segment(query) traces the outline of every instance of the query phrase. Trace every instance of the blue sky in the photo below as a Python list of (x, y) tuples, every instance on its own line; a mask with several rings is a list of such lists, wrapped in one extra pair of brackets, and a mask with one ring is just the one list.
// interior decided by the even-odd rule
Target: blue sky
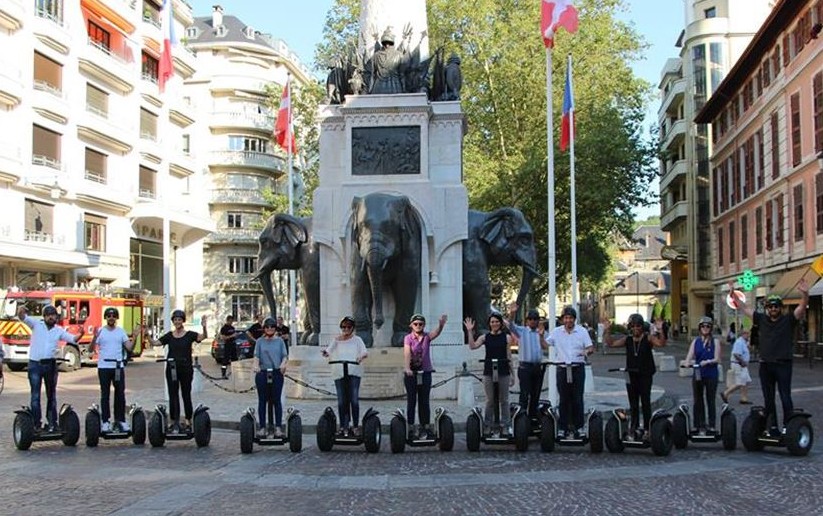
[[(334, 0), (303, 0), (296, 9), (293, 4), (282, 1), (269, 3), (258, 0), (189, 0), (196, 16), (210, 16), (213, 4), (222, 4), (225, 15), (233, 15), (263, 32), (267, 32), (285, 41), (308, 67), (312, 64), (315, 46), (321, 38), (326, 15)], [(622, 13), (621, 18), (633, 24), (651, 46), (647, 51), (645, 60), (634, 63), (633, 68), (636, 74), (656, 86), (659, 81), (661, 70), (667, 58), (677, 56), (676, 41), (684, 22), (684, 0), (628, 0), (628, 12)], [(646, 126), (656, 123), (657, 102), (653, 101), (649, 109)], [(637, 212), (640, 218), (659, 214), (659, 208), (655, 206)], [(656, 182), (651, 189), (657, 190)], [(287, 5), (281, 10), (277, 7)]]

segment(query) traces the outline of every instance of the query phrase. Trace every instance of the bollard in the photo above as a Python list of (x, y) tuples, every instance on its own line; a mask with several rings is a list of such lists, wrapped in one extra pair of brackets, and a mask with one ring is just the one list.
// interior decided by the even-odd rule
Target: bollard
[(202, 392), (203, 388), (202, 376), (200, 370), (199, 357), (195, 355), (194, 360), (194, 369), (192, 383), (192, 393), (198, 393)]
[(463, 362), (462, 366), (463, 366), (458, 382), (458, 391), (457, 396), (458, 406), (463, 407), (470, 408), (474, 407), (475, 403), (474, 383), (476, 382), (475, 378), (469, 375), (466, 362)]
[(593, 374), (592, 366), (588, 363), (585, 367), (585, 378), (584, 393), (591, 394), (595, 392), (595, 378)]

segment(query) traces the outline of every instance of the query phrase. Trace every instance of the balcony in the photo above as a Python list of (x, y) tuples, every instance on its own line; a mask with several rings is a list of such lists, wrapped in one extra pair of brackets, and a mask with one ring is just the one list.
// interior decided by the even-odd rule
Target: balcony
[(671, 125), (668, 131), (661, 139), (660, 151), (664, 151), (668, 149), (676, 149), (676, 146), (685, 138), (687, 125), (685, 119), (679, 119)]
[(673, 204), (669, 209), (662, 213), (660, 224), (663, 231), (671, 231), (676, 224), (680, 222), (685, 222), (688, 212), (688, 201), (684, 200)]
[(249, 244), (257, 244), (261, 229), (227, 228), (219, 228), (213, 232), (206, 238), (206, 242), (212, 244), (228, 244), (232, 243)]
[(33, 109), (46, 118), (61, 124), (66, 124), (70, 113), (70, 106), (63, 91), (58, 87), (42, 81), (34, 81), (33, 87), (32, 104)]
[(11, 32), (15, 32), (23, 26), (24, 21), (26, 14), (22, 0), (4, 0), (0, 5), (0, 27), (1, 27)]
[(162, 43), (163, 39), (162, 28), (158, 13), (156, 18), (151, 14), (143, 13), (141, 28), (143, 36), (153, 39), (155, 41)]
[(78, 136), (87, 141), (97, 144), (120, 154), (127, 154), (133, 150), (134, 128), (126, 125), (125, 118), (114, 117), (94, 106), (87, 104), (86, 109), (81, 116), (77, 126)]
[(210, 166), (221, 166), (246, 167), (258, 169), (268, 172), (277, 171), (282, 172), (285, 168), (282, 158), (272, 154), (250, 151), (240, 151), (225, 150), (221, 151), (211, 151)]
[(31, 175), (34, 177), (42, 177), (53, 176), (57, 180), (58, 175), (64, 172), (64, 166), (59, 159), (48, 156), (33, 154), (31, 160), (32, 165), (31, 170)]
[(107, 184), (107, 177), (105, 172), (95, 171), (89, 170), (85, 170), (84, 179), (98, 184), (103, 184), (103, 185)]
[(671, 107), (679, 106), (683, 101), (686, 88), (686, 79), (680, 79), (671, 83), (670, 84), (670, 90), (664, 95), (658, 112), (658, 116), (662, 115), (670, 110)]
[(108, 48), (92, 39), (87, 37), (87, 44), (81, 51), (79, 58), (79, 66), (80, 70), (102, 81), (122, 94), (129, 94), (134, 88), (135, 77), (132, 68), (133, 59), (130, 58), (131, 50), (127, 47), (119, 51)]
[(196, 53), (183, 44), (176, 46), (172, 54), (175, 73), (178, 73), (184, 79), (191, 77), (195, 72), (197, 68), (197, 62)]
[(19, 65), (6, 60), (0, 60), (0, 106), (6, 109), (10, 109), (15, 107), (21, 103), (25, 89), (23, 80), (22, 71)]
[(158, 82), (158, 78), (149, 74), (143, 73), (139, 82), (139, 92), (144, 100), (155, 107), (161, 107), (163, 103), (160, 92)]
[(192, 175), (197, 172), (198, 166), (195, 158), (192, 154), (181, 151), (176, 151), (169, 160), (169, 173), (178, 177), (187, 177)]
[(65, 235), (55, 235), (51, 233), (26, 229), (24, 231), (24, 241), (29, 243), (42, 244), (47, 244), (61, 246), (65, 245)]
[(67, 55), (71, 46), (72, 38), (69, 27), (64, 20), (62, 14), (58, 15), (43, 9), (36, 8), (34, 17), (32, 20), (32, 29), (35, 36), (44, 44), (54, 50), (62, 54)]
[(124, 212), (129, 210), (134, 205), (134, 192), (128, 188), (126, 182), (122, 180), (118, 181), (117, 177), (113, 177), (112, 181), (108, 181), (106, 176), (97, 171), (92, 171), (86, 170), (83, 184), (76, 187), (73, 192), (77, 199), (106, 209)]
[(22, 151), (20, 146), (15, 143), (0, 141), (0, 180), (15, 182), (24, 174), (24, 164), (22, 158)]
[(169, 100), (170, 104), (169, 109), (169, 117), (171, 121), (180, 127), (183, 128), (187, 127), (195, 122), (196, 116), (196, 108), (193, 104), (190, 99), (183, 97), (175, 96)]
[(149, 201), (153, 201), (157, 199), (157, 194), (155, 189), (151, 188), (141, 187), (138, 192), (139, 199)]
[(672, 164), (661, 178), (660, 181), (660, 191), (664, 191), (666, 189), (677, 180), (685, 180), (687, 171), (686, 160), (678, 160)]
[(225, 129), (232, 129), (236, 128), (245, 129), (256, 129), (267, 134), (271, 134), (274, 127), (275, 119), (272, 115), (261, 113), (237, 111), (239, 112), (213, 112), (209, 121), (209, 125), (212, 130), (220, 128)]
[(262, 192), (256, 189), (217, 188), (212, 190), (211, 199), (212, 204), (250, 204), (262, 206), (269, 206), (269, 202), (265, 198)]
[(162, 161), (162, 157), (161, 153), (162, 147), (156, 134), (145, 130), (141, 132), (139, 142), (139, 151), (142, 158), (154, 164), (160, 164)]

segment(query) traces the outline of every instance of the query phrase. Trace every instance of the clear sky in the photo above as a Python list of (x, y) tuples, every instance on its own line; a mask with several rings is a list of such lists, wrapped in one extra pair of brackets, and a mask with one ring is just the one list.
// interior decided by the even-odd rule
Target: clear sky
[[(296, 3), (286, 1), (268, 2), (261, 0), (189, 0), (196, 16), (210, 16), (214, 4), (222, 5), (225, 15), (233, 15), (258, 30), (269, 33), (285, 41), (307, 66), (312, 66), (315, 45), (320, 41), (326, 15), (334, 0), (306, 0)], [(677, 57), (678, 49), (674, 46), (684, 23), (684, 0), (628, 0), (628, 12), (622, 13), (621, 18), (633, 24), (650, 45), (645, 59), (634, 64), (633, 68), (636, 74), (656, 86), (659, 82), (661, 70), (667, 58)], [(649, 108), (645, 126), (656, 124), (656, 115), (659, 102), (655, 99)], [(644, 219), (651, 215), (659, 215), (659, 207), (655, 206), (637, 211), (638, 218)], [(657, 183), (652, 184), (652, 190), (657, 192)], [(535, 37), (539, 37), (536, 28)]]

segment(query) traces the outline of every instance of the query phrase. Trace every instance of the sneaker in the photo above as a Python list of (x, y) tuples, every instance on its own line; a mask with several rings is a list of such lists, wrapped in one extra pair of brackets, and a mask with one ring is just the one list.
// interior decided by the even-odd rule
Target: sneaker
[(284, 434), (280, 426), (276, 426), (274, 429), (274, 431), (273, 436), (276, 438), (280, 438), (284, 437)]
[(354, 437), (360, 437), (361, 435), (361, 428), (358, 426), (356, 426), (351, 429), (351, 432)]
[(346, 431), (347, 429), (342, 427), (337, 429), (337, 436), (342, 437), (346, 435), (347, 431)]
[(102, 423), (101, 428), (101, 432), (107, 433), (111, 431), (111, 425), (109, 421), (106, 421)]
[(264, 427), (260, 427), (257, 432), (257, 437), (260, 438), (266, 438), (267, 436), (266, 428)]
[(123, 432), (129, 432), (131, 431), (130, 426), (126, 421), (121, 421), (120, 423), (119, 421), (120, 430)]

